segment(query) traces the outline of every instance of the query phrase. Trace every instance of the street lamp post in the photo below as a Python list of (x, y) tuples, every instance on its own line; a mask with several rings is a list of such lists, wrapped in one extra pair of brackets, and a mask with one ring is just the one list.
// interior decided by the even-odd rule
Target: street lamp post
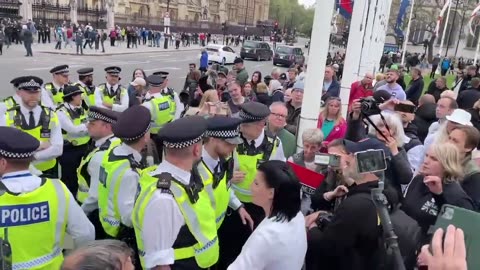
[(243, 32), (244, 39), (243, 39), (245, 42), (246, 38), (247, 22), (247, 18), (249, 5), (249, 0), (246, 0), (246, 8), (245, 12), (244, 25), (244, 34)]
[[(456, 17), (457, 15), (458, 7), (460, 0), (456, 0), (455, 10), (453, 18), (451, 27), (448, 34), (446, 45), (445, 57), (447, 57), (450, 43), (449, 45), (451, 34), (453, 28), (455, 24)], [(448, 23), (447, 21), (446, 23)]]
[(461, 35), (463, 31), (464, 23), (467, 9), (466, 11), (466, 9), (469, 1), (467, 0), (466, 3), (463, 4), (463, 9), (462, 18), (460, 26), (460, 29), (458, 37), (455, 51), (454, 56), (455, 58), (457, 55), (457, 54), (459, 46)]
[[(170, 34), (169, 27), (170, 21), (168, 18), (168, 25), (165, 25), (164, 30), (165, 33), (164, 34), (165, 39), (164, 42), (164, 49), (168, 49), (168, 35)], [(169, 8), (170, 0), (167, 0), (167, 12), (169, 15)], [(164, 24), (166, 24), (166, 20), (164, 15)]]

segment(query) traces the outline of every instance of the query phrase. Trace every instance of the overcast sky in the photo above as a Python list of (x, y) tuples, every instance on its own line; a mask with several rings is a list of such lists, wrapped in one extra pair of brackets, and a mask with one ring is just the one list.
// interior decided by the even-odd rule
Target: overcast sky
[(298, 0), (299, 3), (305, 5), (310, 6), (314, 4), (315, 2), (315, 0)]

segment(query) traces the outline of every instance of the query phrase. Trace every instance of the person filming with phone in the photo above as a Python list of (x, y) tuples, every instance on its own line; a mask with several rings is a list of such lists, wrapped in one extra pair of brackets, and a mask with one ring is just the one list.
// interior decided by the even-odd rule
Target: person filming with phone
[[(353, 180), (355, 184), (348, 187), (340, 186), (331, 193), (324, 193), (325, 196), (338, 196), (348, 194), (332, 215), (322, 211), (316, 212), (306, 217), (306, 224), (308, 232), (308, 248), (306, 258), (306, 270), (331, 269), (347, 269), (366, 270), (377, 269), (381, 260), (379, 240), (381, 236), (381, 230), (378, 223), (377, 210), (371, 198), (371, 190), (377, 187), (382, 173), (374, 173), (374, 171), (381, 171), (386, 169), (385, 155), (382, 150), (371, 150), (370, 144), (362, 142), (356, 143), (351, 141), (343, 140), (345, 152), (337, 153), (340, 157), (340, 167), (343, 171), (343, 177)], [(361, 169), (357, 166), (369, 165)]]

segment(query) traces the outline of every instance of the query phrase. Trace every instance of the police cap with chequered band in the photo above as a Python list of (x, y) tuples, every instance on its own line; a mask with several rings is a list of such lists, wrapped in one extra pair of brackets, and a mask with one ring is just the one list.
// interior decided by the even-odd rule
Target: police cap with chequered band
[(166, 80), (160, 75), (152, 75), (148, 76), (146, 81), (147, 81), (150, 86), (155, 87), (160, 87), (163, 83)]
[(69, 72), (69, 66), (67, 65), (60, 65), (55, 67), (50, 70), (50, 73), (55, 74), (68, 74)]
[(164, 79), (168, 79), (167, 78), (169, 74), (169, 72), (163, 71), (160, 71), (152, 73), (152, 75), (156, 75), (160, 76)]
[(17, 85), (17, 89), (22, 90), (35, 91), (39, 91), (43, 82), (44, 81), (40, 78), (35, 76), (22, 76), (24, 77), (19, 77), (14, 79), (12, 81), (15, 86), (15, 84)]
[(207, 119), (208, 126), (205, 135), (207, 137), (222, 139), (228, 143), (238, 145), (236, 144), (241, 144), (244, 142), (240, 136), (240, 132), (239, 127), (242, 122), (242, 120), (238, 118), (234, 118), (225, 116), (215, 116)]
[(181, 149), (188, 147), (197, 143), (201, 141), (205, 132), (207, 129), (207, 121), (204, 117), (198, 116), (188, 116), (190, 117), (181, 118), (167, 124), (159, 131), (158, 135), (159, 139), (163, 141), (163, 145), (167, 148)]
[(89, 106), (88, 119), (90, 121), (100, 120), (107, 123), (114, 124), (119, 118), (121, 113), (107, 109), (94, 106), (90, 107)]
[(77, 73), (81, 76), (88, 76), (93, 75), (94, 69), (91, 67), (86, 67), (88, 68), (84, 68), (77, 70)]
[(64, 94), (63, 98), (65, 99), (66, 97), (78, 95), (83, 93), (83, 90), (80, 89), (79, 86), (75, 85), (68, 85), (64, 88), (63, 92)]
[(39, 147), (41, 143), (36, 138), (29, 134), (16, 128), (10, 127), (0, 127), (0, 157), (8, 159), (24, 159), (31, 158)]
[(116, 137), (124, 141), (134, 141), (142, 137), (149, 131), (151, 123), (151, 117), (150, 110), (143, 106), (135, 105), (122, 112), (119, 117), (117, 121), (113, 126), (113, 132)]
[(243, 120), (244, 123), (247, 123), (261, 121), (267, 118), (270, 114), (270, 109), (265, 105), (261, 103), (257, 102), (248, 102), (241, 105), (241, 109), (239, 113), (239, 117)]
[(123, 70), (119, 67), (115, 66), (105, 67), (105, 72), (111, 75), (119, 75), (119, 73)]

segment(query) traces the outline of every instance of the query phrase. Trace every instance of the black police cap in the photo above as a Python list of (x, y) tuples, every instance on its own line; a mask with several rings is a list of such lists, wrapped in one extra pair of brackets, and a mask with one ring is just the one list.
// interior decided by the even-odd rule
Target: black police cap
[(207, 121), (204, 117), (198, 116), (188, 116), (190, 117), (181, 118), (167, 124), (159, 131), (158, 136), (163, 142), (164, 146), (167, 148), (171, 148), (180, 149), (188, 147), (197, 143), (201, 141), (205, 132), (207, 129)]
[(23, 76), (16, 78), (11, 81), (18, 86), (15, 86), (20, 90), (36, 91), (40, 90), (41, 87), (44, 81), (40, 78), (35, 76)]
[(241, 109), (239, 113), (239, 117), (246, 123), (251, 122), (255, 122), (263, 120), (269, 116), (270, 114), (270, 109), (265, 105), (261, 103), (251, 101), (253, 102), (248, 102), (241, 105)]
[(94, 69), (95, 68), (89, 67), (85, 68), (84, 68), (77, 70), (77, 73), (82, 76), (88, 76), (93, 75)]
[(146, 81), (147, 81), (150, 86), (157, 87), (161, 86), (165, 80), (166, 79), (159, 75), (152, 75), (148, 76)]
[(94, 106), (90, 107), (89, 106), (88, 119), (90, 121), (99, 120), (112, 124), (116, 122), (119, 119), (120, 113), (112, 110), (98, 107)]
[(74, 85), (67, 85), (63, 90), (63, 94), (64, 94), (63, 98), (65, 99), (67, 97), (74, 96), (80, 94), (84, 93), (83, 92), (79, 87), (80, 86)]
[(140, 138), (146, 134), (150, 130), (151, 116), (150, 111), (144, 106), (137, 105), (129, 108), (120, 114), (119, 118), (113, 126), (113, 131), (114, 135), (124, 141), (134, 141)]
[(240, 144), (244, 142), (240, 136), (239, 126), (242, 122), (242, 120), (238, 118), (234, 118), (226, 116), (215, 116), (207, 119), (208, 128), (204, 136), (216, 138), (223, 139), (229, 143), (234, 144)]
[(55, 74), (60, 74), (69, 73), (69, 66), (67, 65), (60, 65), (55, 67), (50, 70), (50, 73)]
[(0, 127), (0, 134), (3, 134), (0, 137), (0, 157), (8, 159), (26, 159), (32, 157), (41, 144), (36, 138), (31, 135), (16, 128), (10, 127)]
[(152, 73), (152, 75), (158, 75), (165, 79), (168, 77), (169, 73), (170, 72), (163, 71), (160, 71)]
[(114, 75), (118, 75), (122, 70), (120, 67), (114, 66), (109, 66), (111, 67), (106, 67), (105, 70), (106, 73)]

